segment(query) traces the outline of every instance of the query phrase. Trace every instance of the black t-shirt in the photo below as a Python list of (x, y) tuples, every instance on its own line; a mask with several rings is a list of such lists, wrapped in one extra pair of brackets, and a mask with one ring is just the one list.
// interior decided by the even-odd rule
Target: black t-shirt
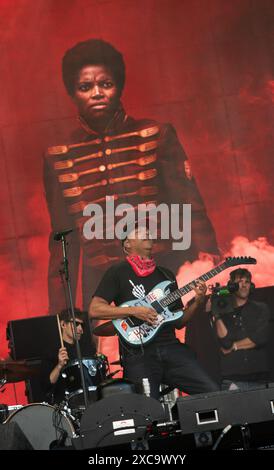
[(257, 376), (266, 376), (269, 366), (267, 361), (266, 344), (268, 340), (270, 328), (270, 311), (265, 303), (248, 300), (246, 304), (233, 310), (233, 312), (222, 315), (222, 319), (228, 331), (228, 333), (224, 340), (228, 344), (224, 344), (220, 339), (220, 345), (229, 348), (235, 341), (239, 341), (245, 338), (249, 338), (256, 344), (256, 348), (246, 349), (241, 349), (226, 355), (221, 354), (221, 368), (223, 377), (238, 379), (244, 377), (251, 379)]
[[(52, 371), (58, 363), (58, 349), (42, 360), (41, 385), (43, 390), (45, 394), (45, 400), (50, 403), (59, 403), (64, 400), (65, 396), (65, 391), (67, 388), (67, 383), (62, 376), (63, 368), (57, 381), (55, 384), (51, 384), (49, 377)], [(77, 359), (77, 353), (76, 344), (71, 344), (64, 341), (64, 346), (67, 350), (69, 361), (68, 366), (71, 360)], [(93, 345), (89, 348), (82, 350), (81, 349), (82, 357), (87, 357), (89, 358), (94, 357), (94, 352)], [(81, 347), (81, 340), (80, 342), (80, 349)]]
[[(168, 280), (173, 282), (171, 291), (177, 289), (177, 283), (174, 274), (166, 268), (157, 267), (153, 273), (147, 276), (141, 277), (137, 275), (131, 266), (126, 260), (109, 268), (104, 275), (94, 295), (102, 298), (109, 303), (114, 302), (116, 306), (118, 306), (128, 301), (138, 298), (142, 299), (146, 295), (159, 283)], [(178, 322), (168, 323), (161, 328), (152, 340), (153, 344), (172, 342), (176, 341), (175, 330), (176, 326), (180, 328), (180, 319)], [(182, 309), (183, 307), (181, 300), (180, 300), (170, 306), (174, 310)], [(131, 347), (126, 344), (126, 348)]]

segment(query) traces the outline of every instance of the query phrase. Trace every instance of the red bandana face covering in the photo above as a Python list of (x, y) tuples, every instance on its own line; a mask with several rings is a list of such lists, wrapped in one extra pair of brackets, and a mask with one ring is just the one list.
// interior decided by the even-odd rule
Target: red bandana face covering
[(142, 258), (138, 255), (132, 255), (126, 257), (127, 260), (132, 267), (136, 274), (141, 277), (145, 277), (153, 273), (156, 267), (156, 263), (154, 259), (144, 259)]

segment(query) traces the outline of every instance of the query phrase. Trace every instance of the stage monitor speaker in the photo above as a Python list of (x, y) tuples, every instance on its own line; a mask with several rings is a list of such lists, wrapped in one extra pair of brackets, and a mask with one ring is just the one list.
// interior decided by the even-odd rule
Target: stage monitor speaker
[(160, 402), (156, 399), (139, 394), (134, 393), (122, 394), (117, 393), (102, 399), (90, 405), (85, 411), (81, 419), (80, 428), (80, 436), (71, 441), (76, 449), (84, 449), (97, 448), (135, 442), (137, 444), (143, 440), (146, 440), (148, 428), (159, 421), (163, 421), (165, 417), (164, 411)]
[(263, 389), (256, 389), (248, 391), (231, 391), (217, 392), (185, 397), (177, 399), (177, 406), (180, 425), (183, 434), (187, 434), (205, 431), (210, 431), (219, 429), (223, 429), (228, 425), (240, 425), (256, 423), (273, 420), (274, 423), (274, 386)]
[[(57, 321), (57, 317), (53, 314), (48, 316), (42, 316), (9, 321), (7, 325), (7, 339), (9, 340), (9, 344), (11, 357), (15, 360), (32, 360), (47, 357), (49, 352), (55, 351), (57, 352), (60, 347), (60, 341)], [(90, 321), (86, 315), (85, 322), (85, 326), (83, 335), (81, 339), (81, 347), (82, 355), (85, 356), (90, 357), (95, 354), (95, 347), (92, 340)]]
[(32, 446), (18, 424), (16, 422), (12, 423), (0, 424), (0, 450), (33, 450)]

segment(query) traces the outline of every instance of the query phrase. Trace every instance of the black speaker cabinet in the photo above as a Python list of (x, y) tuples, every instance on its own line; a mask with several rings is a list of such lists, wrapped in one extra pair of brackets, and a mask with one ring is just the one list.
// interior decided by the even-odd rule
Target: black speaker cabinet
[(266, 389), (256, 389), (244, 392), (240, 391), (227, 391), (210, 393), (206, 395), (202, 394), (180, 398), (177, 400), (177, 404), (180, 426), (183, 434), (223, 429), (228, 425), (240, 425), (256, 423), (273, 420), (274, 425), (274, 386)]
[(9, 340), (9, 344), (11, 355), (14, 360), (21, 360), (26, 359), (30, 360), (39, 358), (44, 356), (48, 353), (49, 347), (49, 343), (51, 348), (58, 349), (58, 344), (60, 344), (57, 320), (57, 316), (42, 316), (40, 317), (36, 317), (9, 321), (7, 325), (7, 339)]
[(33, 450), (32, 446), (23, 432), (19, 426), (16, 422), (12, 423), (0, 424), (0, 450)]
[(80, 435), (72, 441), (73, 444), (76, 449), (87, 449), (101, 447), (112, 446), (134, 442), (138, 443), (147, 437), (147, 428), (154, 422), (163, 421), (165, 417), (163, 407), (159, 401), (143, 395), (134, 393), (116, 393), (91, 404), (85, 411), (81, 419), (80, 430)]
[[(42, 358), (48, 355), (49, 351), (57, 351), (60, 347), (60, 343), (57, 319), (56, 315), (43, 316), (9, 321), (7, 325), (7, 339), (9, 340), (9, 344), (11, 357), (15, 360), (32, 360)], [(81, 341), (82, 355), (90, 357), (95, 353), (95, 348), (92, 342), (90, 322), (86, 316), (84, 331)]]

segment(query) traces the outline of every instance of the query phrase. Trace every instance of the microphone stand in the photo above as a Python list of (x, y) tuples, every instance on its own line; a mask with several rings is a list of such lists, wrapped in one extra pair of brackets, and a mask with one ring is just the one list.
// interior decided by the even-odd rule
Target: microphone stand
[(84, 400), (84, 405), (86, 410), (88, 406), (88, 397), (83, 368), (81, 351), (79, 341), (77, 337), (76, 331), (77, 331), (75, 314), (72, 296), (72, 292), (69, 272), (67, 251), (67, 247), (68, 243), (67, 244), (66, 238), (67, 232), (62, 232), (64, 233), (60, 233), (60, 237), (56, 238), (57, 241), (60, 240), (62, 244), (63, 260), (63, 268), (61, 271), (64, 275), (66, 283), (69, 300), (69, 307), (71, 311), (73, 323), (74, 333), (74, 337), (76, 346), (77, 358), (79, 362), (81, 382), (83, 390)]

